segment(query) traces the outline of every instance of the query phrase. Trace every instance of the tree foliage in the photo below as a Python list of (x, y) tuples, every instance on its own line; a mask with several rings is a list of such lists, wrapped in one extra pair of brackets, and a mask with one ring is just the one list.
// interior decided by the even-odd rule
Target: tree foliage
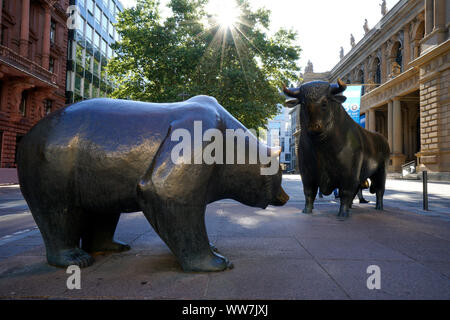
[(112, 97), (155, 102), (169, 102), (178, 101), (201, 94), (214, 96), (224, 107), (248, 128), (258, 128), (264, 126), (267, 119), (273, 117), (277, 112), (277, 106), (283, 99), (279, 93), (280, 84), (296, 80), (299, 69), (296, 64), (300, 53), (300, 47), (294, 44), (297, 35), (293, 31), (281, 29), (271, 36), (267, 35), (270, 24), (270, 11), (262, 9), (253, 12), (246, 0), (237, 0), (237, 5), (240, 9), (239, 21), (229, 28), (217, 24), (214, 17), (204, 10), (208, 0), (171, 0), (168, 5), (172, 15), (162, 20), (158, 0), (138, 0), (137, 6), (126, 10), (119, 15), (117, 27), (121, 40), (112, 46), (119, 54), (108, 63), (108, 71), (117, 85)]

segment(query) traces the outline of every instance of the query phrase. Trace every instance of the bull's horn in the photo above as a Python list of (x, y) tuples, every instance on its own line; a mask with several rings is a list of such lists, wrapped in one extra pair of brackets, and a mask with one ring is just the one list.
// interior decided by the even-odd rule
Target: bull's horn
[(295, 98), (297, 97), (299, 93), (299, 89), (298, 88), (294, 89), (288, 89), (283, 83), (283, 91), (287, 96)]
[(331, 84), (331, 93), (334, 95), (339, 94), (345, 91), (347, 87), (347, 86), (342, 80), (338, 78), (337, 80), (337, 84)]

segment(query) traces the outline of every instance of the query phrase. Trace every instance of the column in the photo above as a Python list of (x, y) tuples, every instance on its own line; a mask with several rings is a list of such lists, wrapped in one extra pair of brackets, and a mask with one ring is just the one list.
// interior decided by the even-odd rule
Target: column
[(44, 7), (45, 12), (44, 17), (44, 28), (43, 35), (42, 56), (42, 67), (47, 70), (49, 69), (50, 46), (50, 38), (51, 16), (51, 11), (49, 5), (46, 4)]
[(399, 99), (394, 99), (393, 104), (393, 131), (394, 135), (393, 140), (393, 153), (402, 153), (402, 145), (403, 137), (402, 122), (401, 103)]
[(434, 11), (434, 0), (426, 0), (425, 3), (425, 35), (426, 35), (432, 32), (434, 25), (434, 21), (433, 17)]
[(393, 102), (390, 100), (388, 103), (388, 141), (391, 153), (393, 153), (393, 111)]
[(445, 38), (446, 32), (446, 10), (450, 9), (450, 8), (446, 8), (446, 0), (435, 0), (434, 3), (434, 27), (433, 31), (437, 31), (438, 32), (437, 39), (439, 44), (446, 40), (446, 36)]
[(369, 129), (370, 131), (375, 132), (376, 130), (376, 118), (375, 111), (372, 107), (370, 110), (369, 108)]
[(403, 145), (403, 125), (402, 116), (401, 103), (398, 98), (393, 98), (393, 108), (392, 112), (393, 116), (393, 139), (392, 162), (392, 169), (396, 172), (401, 172), (401, 167), (404, 163), (406, 157), (405, 156), (402, 149)]
[(383, 83), (387, 81), (387, 73), (388, 75), (387, 68), (387, 63), (386, 49), (386, 45), (384, 42), (381, 47), (381, 82)]
[(29, 24), (30, 4), (30, 0), (22, 0), (21, 22), (20, 37), (20, 47), (19, 51), (20, 55), (27, 57), (28, 57), (28, 53), (29, 31)]
[(434, 30), (442, 28), (445, 28), (446, 20), (446, 5), (445, 0), (435, 0), (434, 3)]
[(411, 54), (410, 35), (409, 29), (410, 25), (408, 24), (404, 27), (403, 32), (404, 36), (403, 53), (403, 71), (407, 70), (408, 69), (407, 67), (411, 59)]

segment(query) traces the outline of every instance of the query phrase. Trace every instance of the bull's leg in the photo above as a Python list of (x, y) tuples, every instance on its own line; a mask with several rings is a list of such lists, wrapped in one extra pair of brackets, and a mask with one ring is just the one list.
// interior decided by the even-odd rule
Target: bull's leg
[(82, 246), (83, 250), (90, 252), (119, 252), (129, 250), (130, 246), (122, 242), (113, 239), (116, 228), (120, 217), (120, 213), (102, 212), (89, 212), (85, 214), (83, 221)]
[(205, 213), (205, 206), (196, 207), (170, 203), (166, 203), (165, 205), (157, 206), (144, 205), (144, 214), (160, 237), (168, 246), (177, 258), (181, 265), (184, 271), (200, 272), (221, 271), (234, 266), (228, 259), (213, 251), (207, 235), (204, 217)]
[(357, 190), (357, 185), (355, 184), (354, 188), (350, 188), (340, 189), (340, 207), (339, 212), (337, 218), (342, 221), (343, 220), (347, 219), (349, 216), (349, 209), (351, 208), (352, 202), (355, 196), (356, 196), (356, 192), (353, 190)]
[(372, 184), (371, 182), (370, 191), (372, 193), (376, 193), (376, 204), (375, 209), (378, 210), (384, 210), (383, 203), (383, 198), (385, 190), (386, 175), (387, 175), (386, 171), (384, 168), (380, 168), (375, 174), (370, 177)]
[[(302, 212), (306, 214), (311, 214), (314, 207), (314, 203), (318, 190), (318, 185), (310, 182), (305, 179), (303, 181), (303, 188), (305, 199), (305, 206)], [(302, 178), (303, 180), (303, 175)]]
[(69, 208), (62, 206), (42, 207), (33, 203), (35, 201), (28, 201), (30, 209), (42, 235), (46, 248), (47, 261), (51, 265), (59, 267), (66, 267), (72, 265), (76, 265), (80, 267), (87, 267), (93, 264), (94, 260), (91, 256), (79, 247), (81, 234), (81, 211), (77, 209)]

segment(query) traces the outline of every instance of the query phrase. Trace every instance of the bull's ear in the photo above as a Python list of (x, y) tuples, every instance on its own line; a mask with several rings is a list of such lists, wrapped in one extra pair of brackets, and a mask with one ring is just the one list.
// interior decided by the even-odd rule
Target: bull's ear
[(291, 99), (287, 99), (285, 102), (285, 106), (289, 108), (293, 108), (297, 105), (299, 104), (299, 100), (297, 98), (293, 98)]
[(343, 95), (339, 94), (335, 95), (332, 95), (331, 98), (333, 100), (336, 102), (340, 103), (344, 103), (345, 102), (347, 98)]

